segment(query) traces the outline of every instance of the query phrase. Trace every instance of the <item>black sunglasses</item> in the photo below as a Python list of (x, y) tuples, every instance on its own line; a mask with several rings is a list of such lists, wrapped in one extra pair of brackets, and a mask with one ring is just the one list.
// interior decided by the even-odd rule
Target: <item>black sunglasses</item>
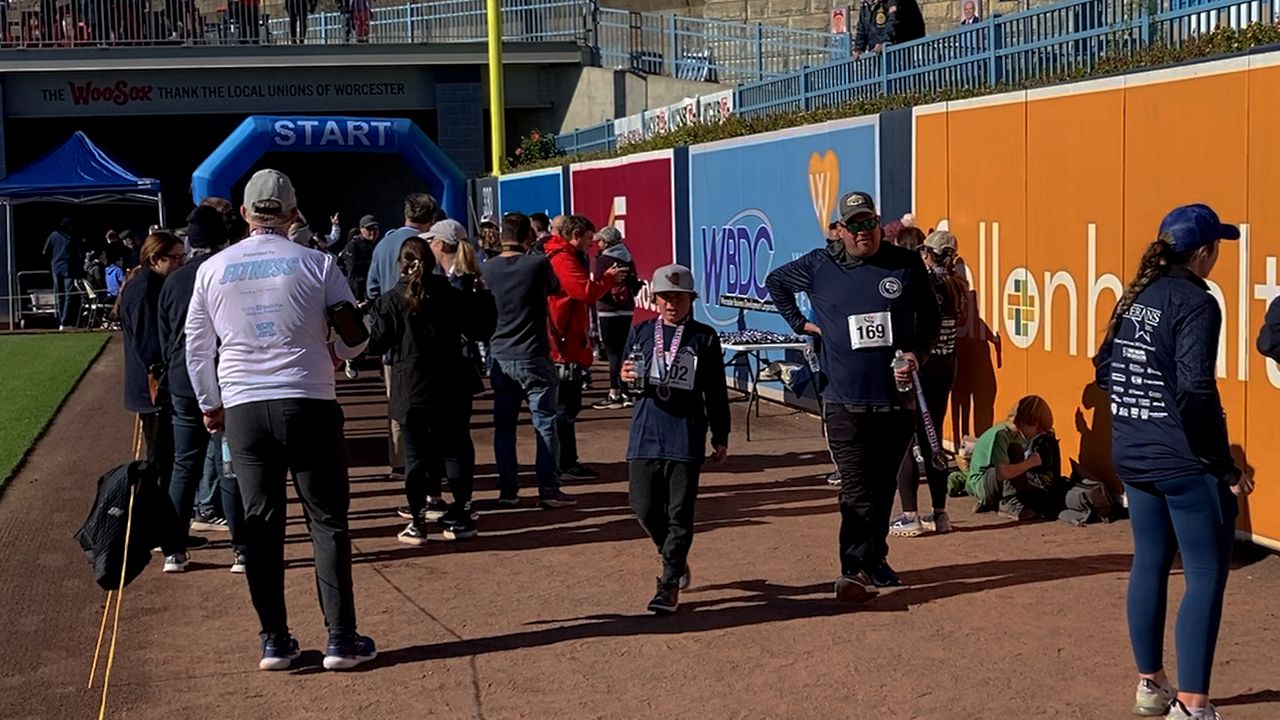
[(872, 216), (862, 220), (850, 220), (845, 222), (844, 225), (850, 232), (871, 231), (880, 226), (880, 219), (876, 216)]

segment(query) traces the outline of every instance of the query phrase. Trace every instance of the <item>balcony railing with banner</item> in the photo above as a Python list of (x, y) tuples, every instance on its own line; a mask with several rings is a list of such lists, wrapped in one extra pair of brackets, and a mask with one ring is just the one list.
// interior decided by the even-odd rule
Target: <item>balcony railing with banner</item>
[[(1166, 0), (1153, 7), (1114, 0), (1068, 0), (1056, 4), (993, 18), (888, 48), (882, 53), (805, 68), (797, 72), (737, 86), (734, 97), (734, 113), (750, 118), (782, 112), (804, 111), (897, 94), (927, 93), (950, 89), (982, 89), (1069, 78), (1081, 72), (1090, 72), (1103, 58), (1124, 57), (1151, 45), (1176, 47), (1219, 26), (1239, 29), (1254, 23), (1274, 23), (1280, 16), (1280, 0), (1218, 0), (1174, 7)], [(612, 120), (599, 125), (562, 135), (557, 141), (567, 153), (590, 152), (615, 147)], [(583, 147), (573, 144), (583, 137), (591, 140)]]
[[(436, 2), (375, 2), (371, 0), (325, 0), (317, 12), (289, 14), (294, 0), (228, 0), (220, 6), (211, 0), (8, 0), (0, 3), (0, 43), (4, 48), (49, 49), (76, 47), (288, 44), (401, 44), (478, 42), (487, 39), (486, 0), (444, 0)], [(695, 80), (726, 82), (760, 80), (848, 56), (848, 37), (756, 24), (712, 21), (668, 15), (601, 9), (597, 0), (502, 0), (503, 36), (506, 42), (576, 42), (591, 48), (600, 65)]]

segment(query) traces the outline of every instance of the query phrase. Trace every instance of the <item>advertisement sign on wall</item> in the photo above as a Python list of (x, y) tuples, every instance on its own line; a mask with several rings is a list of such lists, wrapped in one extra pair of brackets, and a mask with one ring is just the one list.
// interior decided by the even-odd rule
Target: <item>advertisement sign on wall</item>
[[(1092, 362), (1116, 302), (1154, 236), (1163, 215), (1180, 203), (1207, 202), (1229, 223), (1240, 224), (1241, 240), (1224, 244), (1207, 284), (1222, 313), (1216, 374), (1237, 466), (1273, 478), (1280, 469), (1274, 440), (1280, 428), (1280, 366), (1258, 354), (1253, 345), (1268, 305), (1280, 292), (1275, 270), (1280, 252), (1280, 206), (1268, 200), (1280, 178), (1280, 139), (1271, 131), (1269, 108), (1280, 93), (1280, 66), (1251, 67), (1230, 60), (1125, 77), (1122, 84), (1110, 79), (915, 109), (915, 210), (923, 225), (947, 219), (969, 271), (978, 321), (970, 336), (957, 343), (958, 370), (947, 434), (980, 434), (1026, 393), (1042, 395), (1053, 409), (1064, 456), (1074, 458), (1090, 473), (1112, 480), (1112, 416), (1137, 412), (1096, 387)], [(1280, 487), (1259, 481), (1256, 492), (1242, 503), (1240, 526), (1256, 540), (1280, 548)], [(1187, 146), (1184, 152), (1168, 153), (1187, 127), (1214, 127), (1221, 136), (1247, 138), (1240, 153), (1223, 153), (1210, 146)]]
[(478, 223), (488, 218), (496, 219), (500, 216), (499, 191), (499, 182), (497, 178), (491, 177), (482, 177), (473, 180), (472, 212), (474, 213), (473, 222)]
[(502, 213), (517, 212), (528, 214), (540, 212), (545, 213), (550, 217), (565, 213), (566, 202), (564, 196), (563, 171), (560, 167), (502, 176), (499, 180), (499, 203)]
[(693, 266), (699, 294), (695, 309), (696, 316), (722, 332), (746, 328), (791, 332), (775, 309), (764, 283), (769, 271), (825, 244), (828, 223), (836, 219), (836, 207), (840, 194), (859, 189), (879, 197), (877, 121), (874, 117), (825, 124), (701, 146), (690, 148), (690, 221)]
[(639, 276), (645, 286), (637, 300), (638, 308), (637, 319), (650, 318), (653, 307), (648, 291), (649, 281), (657, 268), (676, 261), (676, 205), (674, 176), (675, 160), (673, 150), (635, 155), (622, 159), (580, 164), (573, 167), (571, 180), (573, 213), (587, 216), (598, 226), (613, 225), (621, 231), (635, 260)]

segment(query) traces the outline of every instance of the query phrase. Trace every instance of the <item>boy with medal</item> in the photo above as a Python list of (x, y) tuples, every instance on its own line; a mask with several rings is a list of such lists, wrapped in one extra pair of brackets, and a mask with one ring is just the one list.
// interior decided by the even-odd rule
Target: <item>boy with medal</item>
[(713, 461), (719, 462), (726, 458), (730, 423), (727, 387), (723, 369), (723, 352), (716, 330), (691, 318), (695, 295), (693, 273), (686, 267), (673, 264), (657, 269), (650, 287), (658, 309), (658, 317), (633, 326), (628, 343), (632, 358), (622, 366), (621, 379), (635, 387), (636, 400), (628, 447), (630, 503), (640, 524), (658, 548), (663, 560), (663, 571), (657, 582), (657, 590), (647, 609), (656, 614), (671, 614), (677, 609), (679, 592), (692, 582), (687, 560), (693, 537), (694, 506), (702, 464), (706, 456), (707, 435), (710, 431)]

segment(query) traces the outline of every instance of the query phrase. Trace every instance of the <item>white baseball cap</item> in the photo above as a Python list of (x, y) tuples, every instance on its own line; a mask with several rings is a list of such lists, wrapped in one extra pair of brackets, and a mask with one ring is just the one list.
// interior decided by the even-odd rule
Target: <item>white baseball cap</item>
[(688, 267), (678, 264), (671, 264), (659, 268), (655, 271), (650, 288), (651, 294), (670, 293), (681, 293), (696, 294), (693, 275)]

